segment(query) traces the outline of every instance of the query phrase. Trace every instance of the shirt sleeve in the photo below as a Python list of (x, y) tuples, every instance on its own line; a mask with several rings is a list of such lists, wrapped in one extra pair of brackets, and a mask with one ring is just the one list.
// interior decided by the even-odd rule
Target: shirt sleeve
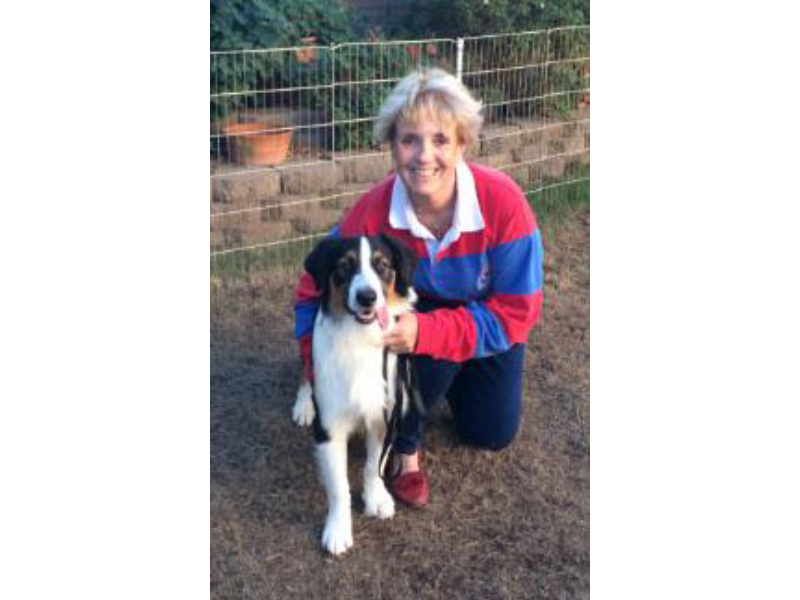
[(312, 338), (313, 328), (319, 306), (320, 293), (313, 279), (307, 272), (303, 272), (295, 291), (295, 336), (299, 344), (300, 355), (302, 360), (304, 378), (308, 381), (313, 381), (312, 354)]

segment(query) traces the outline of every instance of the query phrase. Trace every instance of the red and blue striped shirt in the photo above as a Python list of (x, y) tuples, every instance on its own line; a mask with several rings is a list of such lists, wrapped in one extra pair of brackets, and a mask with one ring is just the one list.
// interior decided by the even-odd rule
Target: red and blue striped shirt
[[(419, 297), (456, 303), (458, 308), (444, 308), (418, 314), (418, 339), (415, 353), (458, 362), (504, 352), (513, 344), (525, 342), (532, 327), (540, 318), (543, 294), (543, 252), (541, 235), (532, 211), (523, 193), (512, 179), (499, 171), (480, 165), (468, 165), (474, 184), (475, 194), (463, 194), (459, 186), (459, 202), (468, 197), (479, 214), (469, 218), (471, 225), (466, 227), (448, 244), (443, 244), (437, 256), (431, 257), (430, 252), (435, 246), (413, 233), (414, 227), (397, 221), (397, 205), (392, 206), (396, 175), (392, 174), (363, 196), (351, 209), (333, 235), (344, 237), (386, 234), (400, 240), (413, 249), (419, 259), (413, 283)], [(304, 273), (296, 289), (296, 336), (300, 343), (307, 375), (310, 375), (311, 336), (318, 307), (318, 291), (310, 274)]]

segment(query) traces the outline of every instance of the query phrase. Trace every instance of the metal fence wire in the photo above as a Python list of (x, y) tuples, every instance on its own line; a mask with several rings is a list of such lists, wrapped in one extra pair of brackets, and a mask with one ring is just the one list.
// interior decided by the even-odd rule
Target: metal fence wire
[(307, 44), (299, 47), (211, 53), (211, 269), (287, 267), (296, 269), (317, 238), (325, 235), (354, 201), (391, 170), (388, 148), (379, 146), (371, 135), (378, 110), (394, 85), (414, 68), (435, 65), (456, 74), (484, 105), (484, 127), (479, 142), (469, 151), (467, 159), (503, 170), (513, 177), (529, 195), (588, 193), (589, 165), (589, 26), (576, 26), (521, 33), (447, 39), (360, 42), (326, 46)]

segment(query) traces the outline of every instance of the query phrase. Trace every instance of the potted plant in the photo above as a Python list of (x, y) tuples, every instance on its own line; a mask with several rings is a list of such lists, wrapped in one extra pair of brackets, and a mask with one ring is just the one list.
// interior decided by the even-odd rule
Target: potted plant
[(316, 45), (317, 39), (315, 36), (307, 36), (299, 39), (302, 44), (302, 47), (298, 47), (295, 51), (295, 55), (298, 62), (302, 64), (308, 64), (316, 60), (318, 49)]
[(234, 119), (222, 125), (221, 130), (227, 142), (228, 153), (232, 162), (248, 166), (267, 166), (280, 164), (284, 162), (288, 156), (294, 129), (273, 119), (254, 120)]

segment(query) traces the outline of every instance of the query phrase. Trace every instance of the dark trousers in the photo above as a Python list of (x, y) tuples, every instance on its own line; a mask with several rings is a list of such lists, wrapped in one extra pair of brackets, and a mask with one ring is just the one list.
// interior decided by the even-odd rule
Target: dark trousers
[[(525, 344), (515, 344), (506, 352), (492, 356), (459, 363), (418, 355), (413, 356), (413, 366), (417, 372), (422, 400), (427, 412), (439, 401), (446, 397), (452, 412), (460, 440), (464, 443), (495, 450), (499, 450), (510, 444), (518, 430), (521, 413), (521, 388), (525, 349)], [(401, 421), (395, 447), (396, 451), (402, 454), (412, 454), (419, 448), (424, 429), (424, 420), (412, 406)]]

